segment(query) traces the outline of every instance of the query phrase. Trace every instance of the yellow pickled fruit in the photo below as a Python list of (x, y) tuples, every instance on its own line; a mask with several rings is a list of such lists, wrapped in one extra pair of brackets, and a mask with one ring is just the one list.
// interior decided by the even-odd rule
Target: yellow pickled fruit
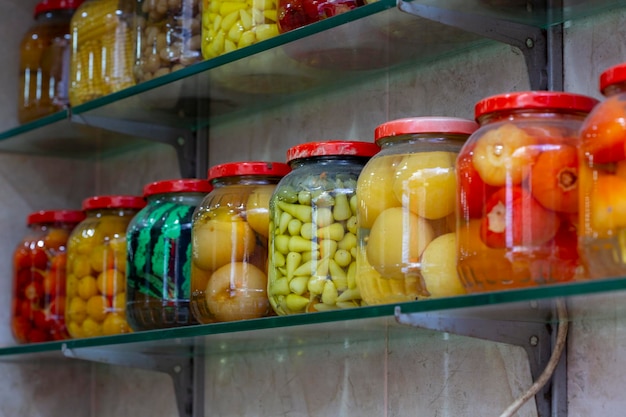
[(82, 277), (78, 282), (77, 289), (78, 294), (83, 300), (87, 301), (93, 296), (97, 294), (98, 290), (96, 278), (90, 275)]
[(246, 205), (246, 219), (251, 228), (256, 232), (265, 237), (269, 237), (269, 201), (275, 188), (275, 185), (263, 185), (255, 188), (249, 196)]
[(222, 266), (232, 262), (242, 261), (246, 255), (250, 255), (254, 252), (256, 241), (256, 237), (254, 232), (247, 222), (238, 216), (231, 216), (229, 221), (225, 221), (215, 218), (205, 222), (199, 221), (195, 223), (192, 232), (193, 261), (196, 266), (205, 270), (214, 270)]
[(123, 315), (115, 313), (108, 313), (102, 325), (102, 335), (112, 335), (131, 332), (131, 330)]
[(69, 320), (80, 324), (84, 321), (87, 316), (86, 306), (86, 302), (79, 297), (75, 297), (71, 299), (67, 308), (67, 315)]
[(419, 264), (420, 257), (424, 249), (434, 238), (434, 231), (428, 221), (401, 207), (393, 207), (385, 210), (378, 216), (371, 229), (367, 242), (366, 254), (370, 264), (385, 278), (403, 278), (409, 274), (411, 268)]
[(364, 303), (370, 305), (405, 302), (416, 300), (420, 296), (425, 294), (425, 289), (420, 277), (416, 276), (406, 277), (402, 279), (390, 279), (381, 277), (380, 273), (369, 264), (364, 250), (360, 250), (357, 254), (357, 266), (358, 270), (355, 277), (357, 287)]
[(96, 295), (88, 299), (86, 306), (86, 311), (88, 316), (94, 320), (98, 322), (102, 322), (105, 318), (106, 314), (110, 307), (106, 298), (106, 297), (100, 295)]
[(359, 176), (357, 185), (358, 205), (358, 216), (359, 226), (367, 229), (371, 228), (374, 222), (380, 213), (388, 208), (401, 206), (401, 202), (397, 199), (392, 187), (395, 179), (396, 167), (403, 158), (400, 156), (382, 156), (373, 159), (366, 165)]
[(456, 237), (455, 233), (447, 233), (436, 238), (430, 242), (424, 250), (421, 260), (421, 272), (428, 291), (431, 297), (444, 297), (464, 294), (466, 292), (457, 272), (456, 264)]
[(206, 290), (206, 300), (208, 308), (218, 321), (232, 321), (262, 317), (269, 310), (269, 301), (267, 297), (267, 277), (264, 272), (250, 263), (242, 262), (235, 262), (221, 267), (212, 274), (208, 282)]
[(397, 199), (402, 202), (403, 206), (408, 207), (413, 213), (428, 219), (437, 219), (442, 218), (455, 211), (456, 203), (456, 176), (455, 172), (456, 152), (425, 152), (415, 153), (404, 157), (401, 163), (397, 166), (395, 179), (393, 183), (393, 191)]
[(99, 273), (105, 270), (114, 266), (115, 259), (113, 253), (110, 249), (107, 244), (101, 244), (93, 247), (89, 257), (91, 269)]
[(114, 269), (109, 269), (99, 274), (97, 281), (97, 286), (100, 293), (108, 296), (112, 296), (121, 292), (125, 292), (125, 275), (122, 273)]

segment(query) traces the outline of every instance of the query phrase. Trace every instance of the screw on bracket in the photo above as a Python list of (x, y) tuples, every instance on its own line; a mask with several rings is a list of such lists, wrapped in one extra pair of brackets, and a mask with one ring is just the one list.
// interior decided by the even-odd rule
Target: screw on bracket
[(537, 346), (539, 342), (539, 338), (535, 335), (532, 335), (530, 338), (529, 342), (531, 346)]
[(526, 38), (525, 43), (525, 44), (527, 48), (532, 49), (534, 46), (534, 40), (531, 38)]

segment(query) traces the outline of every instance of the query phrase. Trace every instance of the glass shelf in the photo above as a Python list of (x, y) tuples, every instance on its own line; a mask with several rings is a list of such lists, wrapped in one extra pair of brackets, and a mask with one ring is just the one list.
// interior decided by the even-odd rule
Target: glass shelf
[[(379, 73), (410, 65), (415, 66), (494, 43), (477, 35), (402, 12), (396, 6), (396, 0), (380, 0), (362, 7), (259, 43), (186, 68), (38, 120), (0, 133), (0, 151), (82, 158), (120, 153), (149, 143), (145, 138), (151, 136), (140, 127), (143, 123), (193, 131), (263, 109), (287, 104), (312, 96), (362, 83)], [(626, 0), (570, 0), (562, 12), (544, 7), (526, 8), (527, 0), (414, 0), (415, 3), (463, 13), (465, 19), (484, 17), (520, 22), (537, 27), (546, 27), (626, 5)], [(101, 129), (105, 120), (114, 120), (122, 129), (112, 133)], [(124, 128), (124, 121), (131, 122)]]
[[(231, 352), (264, 349), (271, 347), (291, 348), (312, 343), (337, 343), (368, 339), (374, 337), (374, 333), (400, 325), (395, 322), (396, 311), (405, 314), (413, 313), (435, 317), (477, 318), (485, 322), (496, 321), (542, 323), (555, 323), (555, 316), (544, 308), (557, 298), (566, 298), (569, 302), (583, 298), (586, 304), (596, 294), (600, 296), (623, 294), (626, 289), (626, 277), (538, 287), (410, 302), (287, 316), (278, 316), (227, 323), (220, 323), (138, 332), (129, 334), (0, 347), (0, 361), (29, 360), (35, 358), (57, 358), (62, 356), (62, 349), (93, 349), (104, 352), (127, 352), (174, 355), (188, 355), (191, 347), (202, 345), (204, 354), (214, 354), (227, 350)], [(619, 305), (613, 305), (608, 310), (585, 308), (583, 317), (570, 312), (570, 320), (575, 321), (581, 318), (597, 320), (619, 316), (626, 312), (626, 306), (620, 307), (625, 311), (619, 312)], [(540, 304), (543, 308), (530, 308)]]

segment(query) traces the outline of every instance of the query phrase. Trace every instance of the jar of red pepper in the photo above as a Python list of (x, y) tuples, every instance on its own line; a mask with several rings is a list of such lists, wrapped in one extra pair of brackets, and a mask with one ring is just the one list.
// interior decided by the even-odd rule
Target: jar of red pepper
[(28, 231), (17, 247), (13, 256), (12, 332), (17, 342), (22, 343), (40, 342), (65, 339), (69, 337), (65, 326), (66, 262), (66, 246), (69, 235), (76, 225), (85, 218), (84, 212), (76, 210), (48, 210), (33, 212), (27, 218)]
[(503, 94), (485, 98), (475, 105), (475, 117), (481, 126), (467, 141), (457, 159), (457, 200), (460, 204), (457, 223), (458, 271), (468, 292), (480, 292), (571, 281), (582, 271), (577, 246), (577, 230), (579, 206), (578, 156), (579, 142), (578, 131), (585, 117), (598, 102), (594, 98), (565, 92), (528, 91)]

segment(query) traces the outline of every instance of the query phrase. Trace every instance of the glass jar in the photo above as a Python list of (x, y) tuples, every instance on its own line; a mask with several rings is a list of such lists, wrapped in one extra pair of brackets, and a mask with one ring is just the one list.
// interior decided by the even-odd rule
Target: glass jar
[(205, 198), (193, 215), (192, 234), (191, 307), (196, 319), (202, 323), (232, 321), (262, 317), (271, 313), (267, 295), (267, 254), (269, 226), (269, 199), (280, 179), (291, 170), (287, 164), (275, 162), (250, 161), (228, 163), (211, 167), (208, 173), (208, 178), (214, 188)]
[(391, 121), (378, 126), (375, 131), (375, 140), (382, 150), (370, 160), (361, 173), (357, 185), (357, 217), (358, 221), (357, 284), (364, 302), (368, 304), (378, 304), (410, 301), (422, 298), (460, 295), (466, 293), (456, 271), (456, 184), (455, 163), (458, 154), (466, 140), (479, 127), (475, 121), (450, 117), (416, 117)]
[(358, 177), (366, 163), (380, 149), (376, 144), (358, 141), (326, 141), (300, 144), (289, 149), (286, 158), (293, 171), (282, 179), (270, 201), (270, 229), (269, 242), (268, 293), (271, 306), (278, 315), (285, 315), (361, 306), (361, 298), (356, 280), (356, 235), (357, 231), (356, 210), (356, 189)]
[(126, 313), (128, 322), (133, 330), (147, 330), (197, 324), (189, 308), (191, 289), (191, 236), (192, 216), (195, 209), (212, 188), (208, 181), (197, 179), (179, 179), (154, 182), (144, 187), (144, 197), (147, 201), (147, 206), (137, 214), (130, 223), (127, 230), (127, 267), (126, 271), (127, 287)]
[(20, 123), (25, 123), (62, 110), (69, 104), (68, 93), (69, 84), (71, 43), (70, 22), (74, 12), (83, 0), (43, 0), (36, 5), (34, 12), (35, 23), (26, 33), (23, 37), (20, 46), (20, 73), (18, 103), (18, 119)]
[(76, 225), (85, 218), (84, 212), (75, 210), (50, 210), (31, 213), (27, 218), (28, 231), (14, 251), (13, 260), (12, 327), (13, 336), (18, 343), (32, 343), (68, 339), (68, 335), (65, 324), (66, 264), (66, 246), (69, 235)]
[(465, 144), (457, 160), (458, 198), (460, 205), (457, 229), (459, 274), (468, 292), (481, 292), (572, 281), (582, 273), (577, 241), (577, 231), (579, 204), (578, 131), (585, 117), (597, 103), (595, 99), (581, 95), (559, 92), (537, 91), (507, 93), (486, 98), (476, 103), (475, 116), (481, 126)]
[(590, 277), (595, 278), (622, 276), (626, 273), (626, 93), (626, 62), (606, 69), (600, 76), (600, 91), (606, 97), (587, 117), (581, 128), (580, 195), (580, 224), (579, 229), (581, 248), (581, 255)]
[(277, 19), (279, 33), (284, 33), (333, 16), (347, 12), (355, 8), (367, 3), (363, 0), (277, 0), (278, 14), (278, 21)]
[(136, 26), (136, 60), (134, 70), (135, 79), (137, 83), (152, 79), (186, 67), (201, 60), (201, 29), (202, 25), (201, 6), (201, 0), (157, 0), (138, 0), (136, 12), (137, 17)]
[(135, 57), (134, 3), (129, 0), (86, 0), (79, 8), (72, 18), (71, 23), (72, 44), (70, 66), (70, 79), (69, 96), (70, 104), (74, 106), (121, 90), (135, 84), (133, 72)]
[(204, 59), (210, 59), (273, 37), (278, 35), (277, 16), (277, 0), (250, 1), (246, 2), (222, 0), (203, 0), (202, 9), (202, 37), (201, 48)]
[(131, 220), (146, 204), (142, 197), (129, 195), (92, 196), (83, 201), (82, 207), (87, 217), (74, 229), (69, 238), (67, 249), (67, 285), (66, 324), (71, 337), (80, 338), (132, 332), (126, 320), (126, 230)]

